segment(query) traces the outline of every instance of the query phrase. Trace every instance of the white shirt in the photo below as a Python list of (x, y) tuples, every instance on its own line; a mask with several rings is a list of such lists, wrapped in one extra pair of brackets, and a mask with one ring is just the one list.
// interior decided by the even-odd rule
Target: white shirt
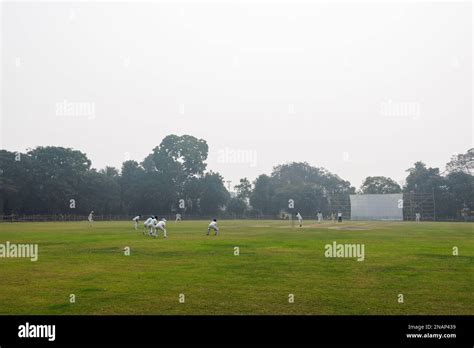
[(212, 221), (209, 225), (209, 228), (212, 228), (217, 227), (217, 222), (216, 221)]
[(137, 216), (133, 218), (132, 221), (137, 221), (135, 222), (139, 221), (140, 217), (138, 216)]
[(338, 217), (342, 217), (342, 213), (338, 213)]
[(302, 217), (299, 213), (296, 215), (299, 220), (302, 220)]
[(151, 217), (147, 219), (144, 223), (145, 225), (149, 225), (153, 220)]
[(155, 227), (161, 228), (165, 226), (166, 225), (165, 221), (160, 221), (156, 223), (155, 222)]

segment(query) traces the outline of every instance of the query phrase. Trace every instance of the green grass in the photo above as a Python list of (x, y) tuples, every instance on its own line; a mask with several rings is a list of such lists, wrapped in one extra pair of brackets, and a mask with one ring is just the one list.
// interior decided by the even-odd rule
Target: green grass
[[(292, 228), (287, 221), (229, 221), (219, 221), (221, 231), (219, 237), (205, 236), (208, 221), (168, 222), (168, 240), (151, 238), (133, 230), (130, 222), (97, 222), (91, 229), (87, 223), (0, 223), (0, 243), (38, 243), (40, 257), (36, 263), (26, 259), (0, 258), (0, 314), (337, 314), (402, 314), (474, 314), (474, 225), (465, 223), (353, 222), (318, 224), (308, 221), (303, 228)], [(364, 243), (366, 260), (360, 263), (353, 258), (324, 258), (324, 245), (333, 243)], [(397, 295), (404, 294), (404, 304), (397, 303)], [(69, 294), (76, 294), (76, 303), (69, 303)], [(131, 247), (131, 256), (124, 256), (125, 246)], [(452, 256), (453, 246), (459, 247), (459, 256)], [(288, 303), (289, 293), (295, 295), (295, 303)], [(178, 296), (185, 293), (185, 303), (179, 303)], [(233, 256), (236, 245), (240, 248), (240, 256)]]

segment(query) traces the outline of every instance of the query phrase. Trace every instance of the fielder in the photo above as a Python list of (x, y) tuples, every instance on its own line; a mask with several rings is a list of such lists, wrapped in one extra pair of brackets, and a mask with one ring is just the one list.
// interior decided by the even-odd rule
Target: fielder
[(210, 230), (213, 229), (215, 233), (214, 235), (217, 236), (219, 229), (217, 225), (217, 220), (215, 219), (213, 219), (209, 225), (208, 228), (207, 232), (207, 236), (209, 236)]
[(321, 211), (318, 211), (317, 215), (318, 223), (321, 223), (323, 218), (323, 213), (322, 215)]
[(178, 222), (182, 221), (182, 217), (180, 213), (178, 213), (177, 212), (176, 217), (175, 223)]
[(162, 232), (163, 230), (164, 238), (167, 238), (167, 232), (165, 228), (167, 219), (163, 218), (158, 222), (155, 220), (156, 223), (153, 224), (154, 232), (152, 235), (156, 238), (158, 236), (157, 231), (157, 229), (160, 229)]
[(88, 220), (91, 227), (93, 225), (91, 224), (95, 221), (93, 219), (94, 211), (91, 211), (88, 217)]
[(157, 232), (156, 230), (157, 222), (158, 224), (157, 216), (154, 216), (153, 215), (151, 224), (149, 226), (149, 235), (157, 234), (155, 233)]
[(297, 217), (299, 222), (299, 226), (302, 227), (302, 223), (303, 219), (300, 213), (298, 212), (296, 216)]
[(136, 231), (138, 228), (139, 221), (141, 217), (141, 215), (138, 215), (131, 220), (134, 222), (134, 227)]
[(144, 221), (144, 229), (143, 234), (145, 235), (147, 232), (150, 233), (151, 227), (152, 223), (153, 225), (154, 216), (150, 216), (147, 220)]
[(421, 215), (418, 211), (415, 215), (416, 222), (420, 222), (421, 216)]

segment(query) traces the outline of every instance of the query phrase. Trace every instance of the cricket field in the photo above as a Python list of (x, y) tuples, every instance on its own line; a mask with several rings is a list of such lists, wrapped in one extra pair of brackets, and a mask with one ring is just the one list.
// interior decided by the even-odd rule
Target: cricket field
[[(0, 223), (0, 244), (5, 252), (7, 244), (38, 244), (38, 259), (0, 256), (0, 314), (83, 314), (236, 315), (286, 314), (331, 315), (410, 315), (417, 314), (440, 315), (474, 315), (474, 224), (439, 222), (345, 222), (341, 223), (305, 221), (303, 227), (293, 226), (288, 221), (268, 220), (219, 220), (219, 236), (206, 236), (208, 221), (167, 222), (168, 240), (161, 235), (155, 239), (133, 229), (132, 222), (95, 222), (91, 228), (87, 222), (21, 223)], [(335, 244), (363, 246), (364, 257), (327, 257), (327, 250)]]

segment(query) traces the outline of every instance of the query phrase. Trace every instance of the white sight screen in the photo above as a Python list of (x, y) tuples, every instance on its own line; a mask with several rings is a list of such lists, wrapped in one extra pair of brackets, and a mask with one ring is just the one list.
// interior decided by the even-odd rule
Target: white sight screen
[(351, 207), (351, 220), (403, 220), (403, 194), (376, 194), (354, 195), (350, 195)]

